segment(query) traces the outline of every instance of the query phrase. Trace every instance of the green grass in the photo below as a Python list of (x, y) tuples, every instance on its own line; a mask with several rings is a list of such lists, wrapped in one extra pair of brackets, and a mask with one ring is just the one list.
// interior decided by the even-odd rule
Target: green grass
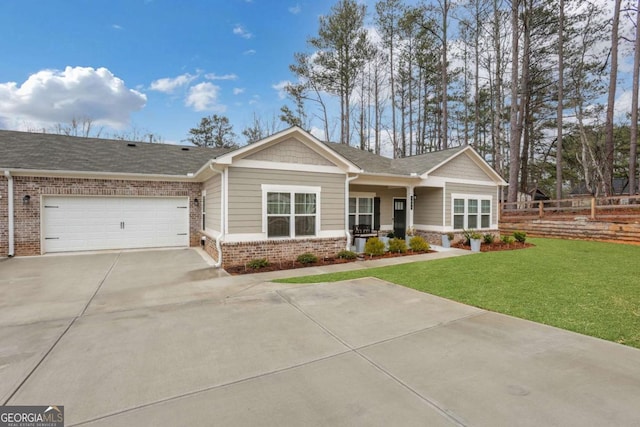
[(640, 272), (638, 266), (640, 259), (640, 246), (584, 241), (571, 241), (556, 239), (528, 239), (537, 246), (530, 249), (487, 253), (348, 272), (279, 280), (290, 283), (311, 283), (337, 281), (365, 277), (375, 277), (401, 285), (492, 311), (498, 312), (640, 348)]

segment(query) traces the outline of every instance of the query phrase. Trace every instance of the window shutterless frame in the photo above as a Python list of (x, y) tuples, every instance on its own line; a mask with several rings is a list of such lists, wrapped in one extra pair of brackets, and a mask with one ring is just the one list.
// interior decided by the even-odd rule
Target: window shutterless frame
[(263, 225), (262, 230), (268, 238), (290, 238), (310, 236), (315, 236), (319, 235), (320, 213), (320, 199), (321, 187), (309, 186), (291, 186), (262, 184), (263, 202)]

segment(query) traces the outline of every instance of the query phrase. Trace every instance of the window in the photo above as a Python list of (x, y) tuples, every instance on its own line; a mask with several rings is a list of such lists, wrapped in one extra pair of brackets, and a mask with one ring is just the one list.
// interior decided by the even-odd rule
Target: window
[(290, 214), (291, 210), (290, 193), (279, 193), (273, 192), (267, 194), (267, 220), (268, 224), (267, 229), (268, 237), (288, 237), (290, 234)]
[(317, 235), (320, 187), (306, 187), (263, 185), (263, 196), (266, 201), (266, 229), (267, 237), (272, 238), (303, 236), (313, 236)]
[(349, 228), (352, 229), (356, 225), (369, 225), (373, 228), (374, 222), (374, 201), (373, 197), (349, 197)]
[(481, 200), (481, 228), (490, 228), (491, 212), (491, 200)]
[(490, 197), (478, 196), (468, 196), (454, 195), (453, 200), (452, 219), (453, 229), (458, 230), (466, 229), (491, 228), (491, 206), (492, 200)]
[(316, 221), (316, 194), (310, 193), (295, 193), (295, 236), (311, 236), (315, 235)]
[(461, 229), (465, 228), (464, 221), (465, 203), (465, 199), (454, 199), (454, 219), (453, 223), (454, 229)]

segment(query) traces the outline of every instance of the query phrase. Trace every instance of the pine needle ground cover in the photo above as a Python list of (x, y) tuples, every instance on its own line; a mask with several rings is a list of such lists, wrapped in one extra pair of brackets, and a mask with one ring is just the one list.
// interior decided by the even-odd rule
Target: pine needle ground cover
[(481, 253), (467, 256), (340, 273), (292, 278), (279, 281), (291, 283), (313, 283), (346, 280), (363, 277), (373, 277), (474, 306), (640, 348), (640, 246), (597, 242), (554, 239), (528, 239), (536, 247), (512, 251)]

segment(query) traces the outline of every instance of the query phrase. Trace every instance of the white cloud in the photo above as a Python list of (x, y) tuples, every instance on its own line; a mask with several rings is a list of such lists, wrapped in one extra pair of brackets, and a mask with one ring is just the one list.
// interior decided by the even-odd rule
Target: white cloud
[(95, 123), (120, 128), (128, 126), (131, 113), (141, 110), (146, 104), (147, 98), (143, 93), (126, 87), (124, 81), (113, 75), (107, 68), (75, 67), (68, 66), (63, 70), (42, 70), (29, 76), (27, 80), (19, 85), (15, 82), (0, 83), (0, 115), (14, 122), (25, 120), (40, 124), (66, 123), (75, 118), (84, 117), (90, 118)]
[(209, 73), (204, 75), (204, 77), (209, 80), (235, 80), (239, 77), (235, 74), (231, 74), (217, 75), (214, 73)]
[(112, 28), (116, 30), (123, 30), (123, 27), (117, 24), (112, 24)]
[(253, 37), (253, 34), (245, 29), (242, 25), (238, 24), (233, 29), (233, 34), (238, 35), (246, 39), (249, 39)]
[(293, 14), (299, 14), (301, 11), (301, 7), (299, 4), (295, 4), (297, 5), (288, 8), (288, 11)]
[(250, 101), (249, 100), (249, 105), (256, 105), (258, 104), (260, 100), (260, 96), (258, 95), (254, 95)]
[(252, 55), (256, 54), (256, 50), (252, 49), (250, 49), (245, 51), (244, 50), (243, 55)]
[(272, 85), (272, 88), (276, 90), (278, 94), (279, 99), (285, 99), (287, 96), (286, 87), (292, 84), (289, 80), (284, 80)]
[(188, 107), (192, 107), (195, 111), (203, 111), (207, 110), (212, 111), (219, 111), (221, 112), (226, 110), (225, 106), (218, 104), (218, 98), (220, 87), (208, 82), (204, 82), (190, 87), (188, 95), (185, 101), (185, 105)]
[(614, 114), (617, 121), (628, 122), (629, 120), (628, 116), (631, 112), (632, 102), (632, 90), (623, 90), (619, 95), (615, 101), (614, 110)]
[(237, 95), (241, 94), (245, 92), (245, 88), (234, 88), (233, 90), (233, 94), (236, 95)]
[(153, 90), (165, 93), (171, 93), (177, 88), (188, 84), (198, 76), (187, 73), (175, 77), (171, 78), (163, 78), (153, 81), (150, 86), (150, 89)]

